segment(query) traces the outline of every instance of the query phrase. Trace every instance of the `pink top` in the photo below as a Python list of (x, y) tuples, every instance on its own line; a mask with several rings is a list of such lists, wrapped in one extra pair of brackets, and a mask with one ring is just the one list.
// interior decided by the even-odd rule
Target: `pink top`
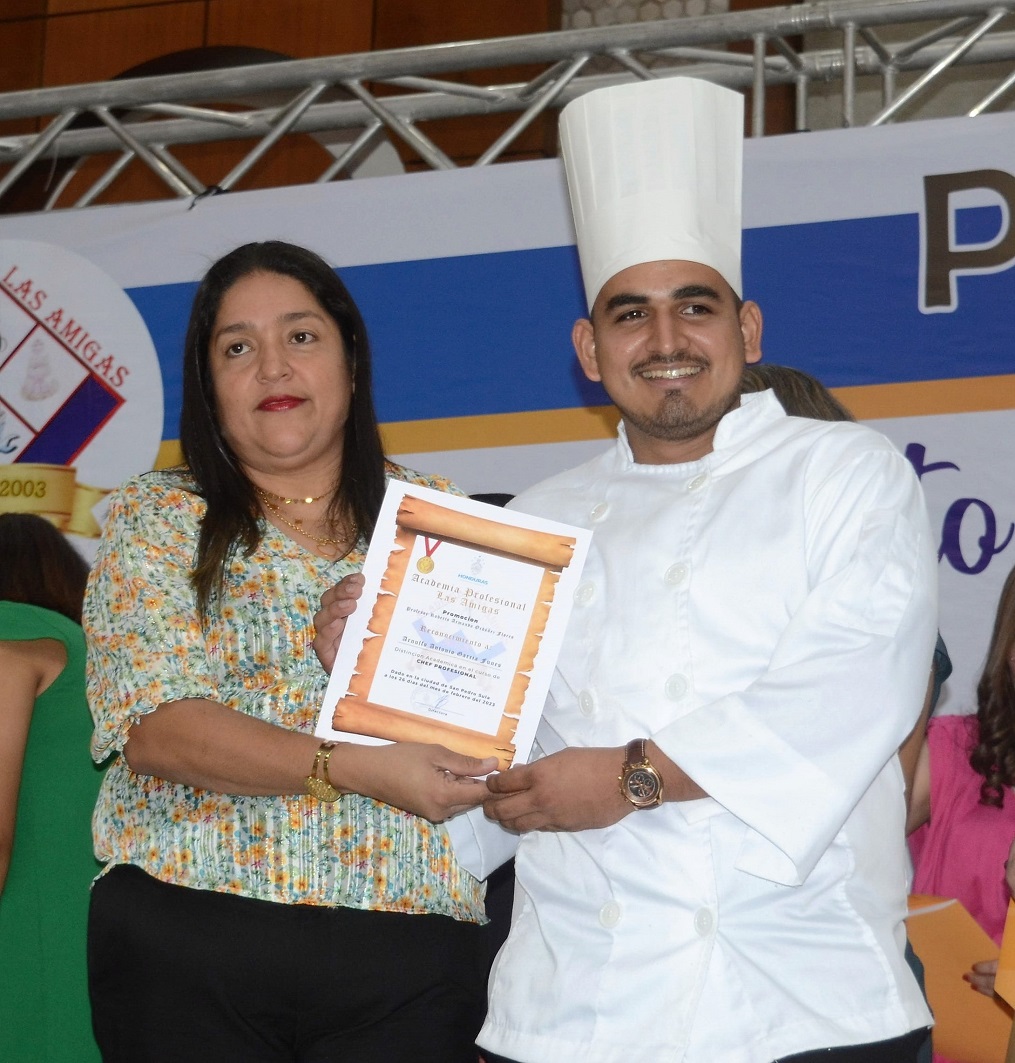
[(978, 727), (975, 716), (944, 716), (931, 719), (927, 735), (930, 758), (931, 801), (929, 822), (910, 835), (909, 842), (914, 864), (913, 892), (958, 898), (983, 929), (1000, 945), (1009, 900), (1004, 867), (1015, 831), (1015, 797), (1008, 789), (1002, 809), (979, 804), (980, 788), (983, 778), (971, 769), (968, 758), (977, 736)]

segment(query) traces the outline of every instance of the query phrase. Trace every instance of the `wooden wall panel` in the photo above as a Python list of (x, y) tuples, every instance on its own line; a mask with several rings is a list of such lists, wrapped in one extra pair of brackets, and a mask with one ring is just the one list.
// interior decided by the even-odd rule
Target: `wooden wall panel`
[[(39, 19), (28, 19), (0, 23), (0, 93), (36, 88), (40, 85), (44, 53), (44, 22)], [(35, 131), (38, 126), (37, 120), (29, 118), (0, 122), (0, 136), (21, 134)]]
[(209, 0), (206, 45), (239, 45), (269, 49), (297, 58), (370, 51), (371, 47), (374, 0), (242, 0)]
[(22, 19), (45, 14), (47, 5), (46, 0), (0, 0), (0, 23), (10, 21)]
[(199, 47), (204, 43), (205, 0), (182, 0), (176, 3), (52, 17), (47, 20), (45, 59), (42, 82), (46, 85), (80, 83), (108, 79), (140, 63), (176, 50)]
[(43, 65), (44, 37), (45, 22), (36, 19), (0, 23), (0, 93), (39, 87)]
[[(130, 8), (142, 6), (139, 0), (48, 0), (48, 3), (44, 3), (50, 15), (86, 12), (97, 12), (121, 8)], [(172, 3), (176, 0), (163, 0), (164, 3)], [(152, 6), (152, 0), (143, 6)], [(154, 0), (156, 4), (158, 0)]]
[(477, 3), (465, 0), (376, 0), (376, 25), (373, 48), (378, 50), (416, 45), (498, 37), (541, 32), (560, 28), (561, 0), (513, 0), (509, 3)]

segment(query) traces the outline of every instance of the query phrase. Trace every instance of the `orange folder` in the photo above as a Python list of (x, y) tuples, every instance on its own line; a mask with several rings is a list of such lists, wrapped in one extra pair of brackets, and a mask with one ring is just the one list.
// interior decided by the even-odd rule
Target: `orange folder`
[(973, 990), (962, 977), (976, 962), (998, 958), (999, 949), (959, 901), (953, 899), (923, 895), (912, 895), (909, 900), (908, 934), (914, 950), (925, 967), (927, 995), (935, 1017), (933, 1049), (955, 1063), (1004, 1063), (1012, 1030), (1012, 1011), (1002, 1000), (989, 998)]
[(927, 997), (934, 1015), (933, 1049), (955, 1063), (1003, 1063), (1012, 1031), (1012, 1011), (1003, 1001), (975, 992), (962, 977), (975, 962), (998, 959), (999, 949), (961, 904), (952, 898), (913, 894), (910, 898), (910, 912), (907, 927), (913, 948), (925, 968), (927, 979)]
[[(1010, 1006), (1015, 1007), (1015, 901), (1010, 900), (1003, 935), (995, 985), (995, 992)], [(1012, 1030), (1004, 1063), (1015, 1063), (1015, 1029)]]

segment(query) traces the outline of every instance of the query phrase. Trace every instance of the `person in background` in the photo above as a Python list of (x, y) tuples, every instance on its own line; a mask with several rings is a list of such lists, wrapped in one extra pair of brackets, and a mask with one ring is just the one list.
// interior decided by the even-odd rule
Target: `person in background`
[[(958, 898), (993, 941), (1000, 943), (1012, 888), (1012, 840), (1015, 836), (1015, 681), (1015, 568), (1011, 569), (1002, 587), (984, 668), (977, 686), (977, 710), (975, 715), (938, 716), (931, 720), (918, 762), (908, 825), (914, 866), (914, 892)], [(996, 960), (978, 964), (965, 976), (973, 986), (988, 995), (992, 994)]]
[(94, 886), (89, 929), (89, 970), (96, 1034), (107, 1063), (190, 1060), (391, 1063), (472, 1063), (486, 999), (483, 884), (459, 866), (441, 821), (480, 802), (492, 764), (435, 745), (323, 743), (312, 734), (328, 679), (312, 650), (312, 615), (325, 589), (359, 572), (388, 478), (451, 491), (450, 483), (385, 461), (373, 406), (370, 351), (364, 323), (347, 289), (326, 262), (304, 248), (272, 241), (241, 246), (214, 263), (198, 287), (185, 342), (180, 440), (187, 467), (137, 476), (113, 495), (85, 606), (95, 757), (114, 756), (95, 813), (97, 850), (107, 869)]
[(18, 1063), (86, 1063), (100, 1059), (92, 1034), (87, 990), (85, 940), (89, 885), (101, 868), (93, 856), (90, 821), (102, 773), (87, 756), (91, 724), (85, 696), (85, 639), (79, 622), (89, 566), (63, 535), (44, 518), (32, 514), (0, 513), (0, 754), (0, 1059)]
[(741, 381), (741, 393), (753, 393), (771, 389), (787, 413), (793, 416), (800, 416), (829, 421), (856, 421), (851, 411), (842, 403), (815, 377), (801, 370), (792, 367), (763, 362), (745, 365)]

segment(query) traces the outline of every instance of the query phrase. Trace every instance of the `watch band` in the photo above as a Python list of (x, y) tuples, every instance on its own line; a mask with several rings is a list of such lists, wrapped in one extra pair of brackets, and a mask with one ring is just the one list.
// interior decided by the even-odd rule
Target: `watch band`
[(305, 782), (307, 792), (318, 801), (328, 803), (336, 801), (341, 797), (341, 792), (330, 781), (328, 774), (328, 767), (331, 754), (337, 743), (333, 741), (326, 741), (321, 744), (316, 752), (311, 773), (306, 777)]
[(625, 754), (626, 758), (625, 763), (625, 767), (632, 767), (649, 764), (647, 753), (647, 740), (643, 738), (639, 738), (631, 741), (627, 744)]

